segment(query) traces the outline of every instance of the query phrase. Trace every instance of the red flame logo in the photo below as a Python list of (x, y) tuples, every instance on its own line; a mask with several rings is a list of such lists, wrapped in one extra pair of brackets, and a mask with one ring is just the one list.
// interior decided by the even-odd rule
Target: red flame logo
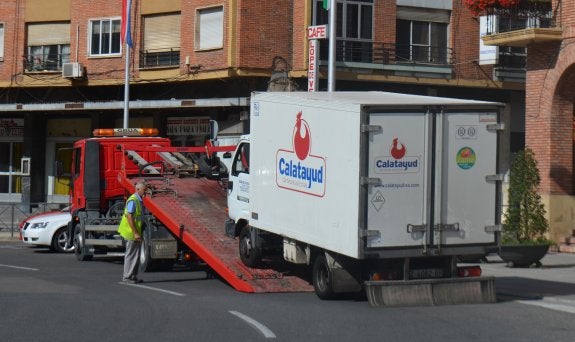
[(302, 160), (306, 159), (309, 154), (310, 150), (311, 142), (310, 131), (308, 125), (306, 121), (301, 119), (302, 114), (301, 110), (297, 115), (296, 123), (294, 129), (293, 140), (293, 144), (295, 152), (298, 158)]
[(394, 159), (400, 159), (404, 157), (406, 153), (406, 149), (404, 145), (402, 143), (398, 142), (398, 138), (396, 136), (393, 140), (393, 143), (390, 151), (391, 155)]

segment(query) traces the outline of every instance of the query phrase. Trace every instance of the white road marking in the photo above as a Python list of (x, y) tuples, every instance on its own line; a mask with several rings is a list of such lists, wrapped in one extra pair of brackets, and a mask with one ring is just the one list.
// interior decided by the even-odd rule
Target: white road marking
[(186, 296), (185, 294), (167, 290), (157, 288), (143, 285), (139, 284), (132, 284), (121, 282), (119, 282), (119, 284), (124, 285), (132, 286), (146, 289), (156, 291), (165, 293), (177, 296)]
[(26, 270), (35, 271), (39, 271), (39, 269), (26, 267), (22, 267), (13, 265), (10, 265), (0, 264), (0, 267), (12, 268), (17, 269)]
[(538, 306), (546, 308), (553, 310), (565, 312), (575, 314), (575, 300), (571, 300), (563, 299), (552, 297), (545, 297), (541, 300), (518, 301), (519, 303), (531, 305)]
[(235, 311), (230, 311), (228, 312), (238, 317), (246, 322), (251, 325), (263, 334), (265, 338), (276, 338), (276, 335), (268, 328), (264, 325), (253, 319), (239, 312)]

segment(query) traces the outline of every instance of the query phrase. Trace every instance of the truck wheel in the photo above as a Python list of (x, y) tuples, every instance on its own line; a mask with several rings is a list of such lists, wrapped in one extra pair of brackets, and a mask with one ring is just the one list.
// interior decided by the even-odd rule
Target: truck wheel
[(89, 254), (89, 250), (88, 249), (85, 245), (84, 243), (84, 239), (83, 235), (79, 226), (76, 226), (75, 230), (73, 243), (74, 245), (74, 252), (78, 261), (85, 261), (93, 259), (93, 255)]
[(60, 253), (66, 252), (64, 248), (65, 247), (68, 236), (68, 231), (67, 226), (65, 226), (60, 228), (54, 233), (50, 248), (53, 251)]
[(139, 270), (142, 272), (167, 272), (172, 270), (174, 265), (174, 259), (151, 259), (151, 248), (150, 239), (148, 235), (144, 230), (143, 235), (144, 238), (140, 246), (140, 260)]
[(321, 254), (315, 258), (313, 269), (313, 283), (315, 292), (317, 296), (321, 299), (332, 299), (336, 296), (333, 290), (333, 275), (331, 270), (327, 262), (325, 255)]
[(261, 261), (261, 250), (254, 247), (254, 241), (252, 241), (250, 228), (247, 226), (242, 229), (239, 238), (239, 250), (240, 258), (244, 264), (249, 267), (255, 267), (259, 265)]

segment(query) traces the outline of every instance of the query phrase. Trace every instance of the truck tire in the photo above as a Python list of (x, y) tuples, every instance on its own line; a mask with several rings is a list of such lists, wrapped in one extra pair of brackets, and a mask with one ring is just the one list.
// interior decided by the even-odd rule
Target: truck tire
[(335, 295), (333, 288), (333, 274), (331, 269), (328, 264), (327, 259), (323, 253), (315, 258), (312, 272), (313, 282), (314, 289), (316, 294), (319, 298), (324, 300), (329, 299), (333, 299)]
[(74, 233), (74, 237), (73, 241), (74, 247), (74, 252), (78, 261), (87, 261), (92, 259), (93, 255), (89, 254), (89, 251), (87, 246), (85, 246), (84, 241), (84, 237), (81, 230), (79, 225), (78, 224), (75, 228)]
[(254, 242), (251, 237), (251, 230), (249, 226), (245, 226), (242, 230), (239, 236), (239, 250), (240, 258), (245, 265), (253, 268), (258, 266), (261, 262), (261, 249), (254, 247)]
[(140, 246), (140, 261), (139, 270), (142, 272), (167, 272), (172, 270), (174, 265), (175, 260), (171, 259), (151, 259), (151, 247), (149, 234), (147, 234), (144, 230), (143, 235), (143, 240)]
[(63, 226), (65, 227), (60, 227), (54, 234), (52, 238), (50, 249), (55, 252), (62, 253), (66, 252), (64, 248), (65, 247), (68, 236), (68, 230), (67, 226)]

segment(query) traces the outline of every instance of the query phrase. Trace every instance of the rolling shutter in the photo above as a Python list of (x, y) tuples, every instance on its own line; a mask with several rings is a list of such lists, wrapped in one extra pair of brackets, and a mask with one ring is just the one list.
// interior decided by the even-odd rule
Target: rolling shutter
[(427, 8), (411, 7), (397, 6), (397, 19), (408, 20), (412, 21), (435, 22), (445, 23), (449, 24), (450, 20), (450, 11)]
[(219, 48), (223, 47), (223, 7), (215, 7), (213, 8), (205, 9), (198, 11), (198, 23), (196, 35), (196, 49), (206, 49)]
[(47, 24), (28, 24), (28, 30), (27, 45), (32, 46), (70, 44), (70, 23), (49, 23)]
[(154, 16), (149, 16), (144, 18), (144, 49), (148, 51), (153, 51), (157, 52), (173, 50), (180, 50), (180, 13), (177, 14), (173, 14)]

